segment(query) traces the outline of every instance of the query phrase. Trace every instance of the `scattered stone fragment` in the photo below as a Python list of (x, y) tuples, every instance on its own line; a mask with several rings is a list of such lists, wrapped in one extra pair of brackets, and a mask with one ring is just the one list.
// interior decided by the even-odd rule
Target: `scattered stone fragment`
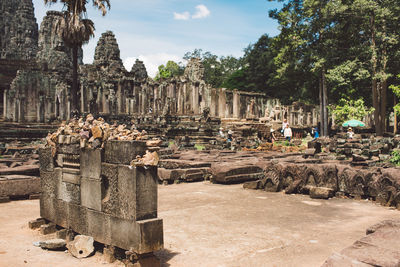
[(330, 188), (322, 187), (311, 187), (310, 190), (310, 197), (316, 199), (328, 199), (334, 195), (334, 190)]
[(41, 218), (37, 218), (37, 219), (30, 221), (29, 221), (28, 225), (30, 229), (36, 229), (41, 227), (41, 225), (46, 224), (46, 223), (45, 219)]
[(159, 161), (159, 158), (157, 152), (150, 152), (147, 150), (145, 155), (143, 157), (137, 156), (136, 159), (132, 160), (131, 162), (131, 166), (157, 166)]
[(93, 246), (94, 241), (93, 237), (82, 235), (77, 235), (74, 240), (68, 243), (67, 247), (69, 251), (74, 257), (79, 258), (85, 258), (91, 255), (94, 251), (94, 244)]
[(260, 180), (256, 181), (252, 181), (246, 182), (243, 184), (243, 188), (248, 189), (256, 189), (260, 188)]
[(40, 230), (42, 235), (46, 235), (48, 234), (55, 233), (56, 231), (56, 225), (53, 223), (48, 223), (50, 224), (45, 224), (40, 226)]
[(60, 250), (65, 249), (66, 245), (66, 241), (62, 239), (52, 239), (50, 240), (35, 242), (34, 245), (43, 248), (41, 249), (56, 250)]

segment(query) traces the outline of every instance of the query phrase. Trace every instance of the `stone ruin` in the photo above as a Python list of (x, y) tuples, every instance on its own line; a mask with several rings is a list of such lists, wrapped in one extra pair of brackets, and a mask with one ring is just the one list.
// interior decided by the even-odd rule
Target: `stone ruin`
[[(102, 34), (96, 48), (93, 64), (82, 64), (82, 50), (79, 51), (79, 69), (80, 85), (79, 96), (81, 113), (91, 113), (95, 115), (108, 116), (159, 117), (163, 118), (171, 116), (201, 116), (206, 112), (211, 117), (223, 119), (245, 119), (275, 122), (277, 129), (283, 118), (287, 118), (292, 126), (316, 125), (318, 118), (318, 108), (296, 103), (289, 106), (280, 105), (278, 100), (268, 98), (266, 94), (214, 88), (204, 82), (204, 67), (199, 59), (190, 60), (182, 76), (165, 80), (155, 81), (149, 78), (143, 62), (137, 60), (129, 72), (123, 66), (117, 41), (113, 33), (109, 31)], [(49, 11), (44, 18), (39, 31), (33, 11), (32, 0), (22, 1), (5, 1), (0, 7), (1, 12), (0, 29), (4, 34), (1, 43), (2, 54), (0, 68), (6, 70), (7, 75), (0, 77), (0, 91), (3, 95), (1, 101), (4, 120), (18, 122), (48, 122), (54, 120), (68, 120), (71, 112), (69, 91), (72, 81), (72, 52), (54, 32), (54, 23), (61, 12)]]
[(40, 200), (40, 213), (41, 217), (55, 224), (83, 235), (92, 236), (96, 241), (112, 247), (117, 247), (139, 256), (148, 254), (163, 248), (163, 224), (162, 219), (157, 218), (157, 166), (131, 166), (130, 162), (138, 156), (142, 156), (147, 149), (145, 141), (108, 141), (103, 149), (80, 148), (79, 139), (66, 136), (66, 143), (62, 142), (57, 144), (57, 152), (53, 157), (51, 148), (44, 148), (40, 150), (40, 169), (42, 193)]

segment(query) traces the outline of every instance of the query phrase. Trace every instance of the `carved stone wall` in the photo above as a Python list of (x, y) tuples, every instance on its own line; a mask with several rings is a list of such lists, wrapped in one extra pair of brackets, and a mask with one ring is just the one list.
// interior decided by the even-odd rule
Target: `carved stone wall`
[(35, 59), (36, 64), (32, 67), (19, 70), (16, 77), (11, 84), (10, 89), (6, 91), (4, 108), (5, 112), (5, 119), (15, 121), (45, 122), (55, 118), (68, 119), (69, 115), (69, 97), (68, 93), (72, 79), (72, 53), (70, 48), (67, 48), (62, 40), (58, 35), (54, 33), (55, 22), (62, 13), (49, 10), (43, 20), (40, 29), (38, 42), (39, 50)]
[(34, 13), (33, 4), (31, 0), (20, 0), (16, 1), (8, 0), (2, 0), (0, 4), (0, 59), (11, 59), (20, 60), (31, 59), (35, 57), (38, 49), (38, 27)]
[(40, 216), (60, 226), (73, 230), (78, 233), (91, 236), (97, 241), (106, 245), (112, 245), (139, 254), (146, 254), (163, 248), (163, 221), (157, 217), (158, 208), (157, 203), (157, 166), (140, 166), (134, 167), (129, 165), (131, 160), (144, 154), (147, 147), (145, 142), (139, 141), (107, 141), (104, 150), (96, 149), (80, 149), (78, 139), (71, 138), (71, 144), (58, 144), (55, 160), (52, 155), (51, 148), (45, 148), (40, 150), (40, 169), (42, 192), (40, 203)]

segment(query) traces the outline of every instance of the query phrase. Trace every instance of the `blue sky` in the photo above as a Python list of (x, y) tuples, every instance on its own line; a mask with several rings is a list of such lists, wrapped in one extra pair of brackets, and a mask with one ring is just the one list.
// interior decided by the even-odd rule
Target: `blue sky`
[[(130, 70), (136, 58), (144, 61), (150, 76), (154, 76), (158, 65), (165, 64), (168, 60), (181, 61), (184, 54), (197, 48), (222, 56), (232, 55), (238, 57), (243, 56), (243, 49), (251, 43), (256, 42), (261, 35), (266, 33), (272, 36), (278, 34), (277, 23), (268, 17), (268, 10), (281, 7), (278, 3), (265, 0), (250, 0), (246, 1), (230, 0), (111, 0), (111, 8), (105, 17), (100, 16), (100, 11), (96, 10), (89, 3), (88, 10), (88, 17), (94, 21), (96, 29), (96, 36), (84, 48), (84, 63), (92, 63), (95, 47), (101, 34), (107, 30), (113, 31), (116, 36), (121, 52), (121, 57), (127, 70)], [(47, 10), (61, 10), (61, 5), (57, 4), (50, 7), (45, 6), (43, 0), (33, 0), (37, 20), (40, 26), (41, 21)]]

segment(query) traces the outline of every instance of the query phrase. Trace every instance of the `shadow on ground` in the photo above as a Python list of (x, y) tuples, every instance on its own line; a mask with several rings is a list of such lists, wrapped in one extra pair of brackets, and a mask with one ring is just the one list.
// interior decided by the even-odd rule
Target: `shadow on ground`
[(171, 265), (167, 262), (170, 260), (175, 256), (181, 253), (171, 251), (167, 249), (163, 249), (163, 250), (158, 251), (154, 253), (160, 260), (161, 262), (161, 266), (164, 267), (168, 267)]

